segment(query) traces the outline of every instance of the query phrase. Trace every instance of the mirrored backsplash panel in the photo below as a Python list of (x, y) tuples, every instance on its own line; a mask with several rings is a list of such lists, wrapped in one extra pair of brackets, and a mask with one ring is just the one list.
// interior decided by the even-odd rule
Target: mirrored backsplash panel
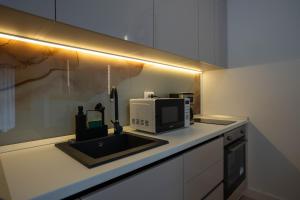
[(120, 121), (122, 125), (127, 125), (129, 117), (129, 98), (142, 98), (145, 90), (150, 91), (154, 91), (157, 96), (162, 97), (167, 97), (169, 93), (182, 92), (195, 92), (195, 112), (200, 113), (200, 75), (173, 70), (156, 68), (151, 65), (117, 59), (113, 59), (55, 48), (36, 45), (23, 42), (5, 39), (0, 39), (0, 145), (5, 145), (54, 137), (72, 134), (75, 132), (75, 117), (77, 110), (77, 106), (83, 105), (85, 110), (94, 108), (97, 103), (101, 102), (105, 107), (106, 124), (110, 125), (110, 121), (113, 117), (113, 104), (109, 101), (108, 91), (109, 85), (117, 87), (119, 95), (119, 103)]

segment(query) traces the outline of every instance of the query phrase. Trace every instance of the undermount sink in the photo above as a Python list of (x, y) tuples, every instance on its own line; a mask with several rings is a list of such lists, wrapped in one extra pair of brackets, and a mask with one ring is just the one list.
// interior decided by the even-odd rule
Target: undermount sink
[(168, 141), (158, 139), (129, 133), (123, 133), (119, 135), (112, 135), (105, 137), (86, 141), (78, 142), (65, 142), (54, 145), (64, 152), (84, 165), (89, 168), (95, 167), (105, 163), (113, 161), (134, 154), (160, 146), (168, 143)]

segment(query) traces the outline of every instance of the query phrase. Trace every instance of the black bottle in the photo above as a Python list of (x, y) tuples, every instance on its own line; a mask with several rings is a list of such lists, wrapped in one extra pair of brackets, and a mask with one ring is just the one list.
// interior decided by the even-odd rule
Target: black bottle
[(86, 116), (83, 112), (83, 106), (78, 106), (78, 114), (76, 116), (76, 140), (80, 140), (81, 136), (85, 133), (87, 127), (86, 126)]

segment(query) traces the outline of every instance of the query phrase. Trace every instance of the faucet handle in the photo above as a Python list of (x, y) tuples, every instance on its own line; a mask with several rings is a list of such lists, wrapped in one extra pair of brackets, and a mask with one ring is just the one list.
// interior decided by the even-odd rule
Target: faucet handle
[(117, 135), (121, 134), (123, 132), (123, 128), (120, 124), (119, 121), (115, 121), (115, 122), (111, 120), (111, 121), (114, 126), (114, 134)]

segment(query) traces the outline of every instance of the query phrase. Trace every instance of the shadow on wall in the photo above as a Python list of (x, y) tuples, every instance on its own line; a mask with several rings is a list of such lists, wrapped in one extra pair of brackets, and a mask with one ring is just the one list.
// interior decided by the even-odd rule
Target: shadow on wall
[(228, 61), (231, 69), (205, 73), (204, 82), (204, 107), (205, 113), (250, 116), (251, 122), (249, 129), (249, 187), (264, 192), (290, 200), (300, 200), (300, 154), (299, 150), (300, 132), (300, 92), (299, 88), (300, 82), (299, 76), (300, 72), (300, 42), (299, 38), (300, 32), (300, 0), (228, 0)]
[(259, 65), (285, 61), (299, 58), (300, 52), (300, 40), (298, 39), (300, 34), (300, 1), (296, 0), (243, 0), (228, 0), (228, 53), (230, 66), (237, 67), (242, 67), (250, 65)]
[(256, 187), (252, 189), (260, 188), (264, 190), (259, 192), (272, 192), (272, 195), (279, 197), (281, 199), (297, 200), (300, 199), (300, 192), (299, 188), (300, 182), (300, 170), (281, 153), (264, 135), (258, 128), (253, 125), (253, 123), (249, 123), (248, 128), (248, 146), (249, 150), (248, 157), (249, 155), (248, 174), (249, 186), (251, 190), (251, 185)]
[(300, 199), (300, 164), (299, 139), (300, 127), (299, 123), (300, 115), (300, 92), (299, 88), (300, 82), (299, 76), (300, 72), (300, 59), (264, 65), (258, 65), (207, 72), (204, 73), (203, 94), (203, 106), (204, 114), (221, 114), (226, 115), (249, 116), (251, 120), (249, 131), (249, 187), (258, 191), (262, 191), (268, 193), (290, 200), (296, 200)]

